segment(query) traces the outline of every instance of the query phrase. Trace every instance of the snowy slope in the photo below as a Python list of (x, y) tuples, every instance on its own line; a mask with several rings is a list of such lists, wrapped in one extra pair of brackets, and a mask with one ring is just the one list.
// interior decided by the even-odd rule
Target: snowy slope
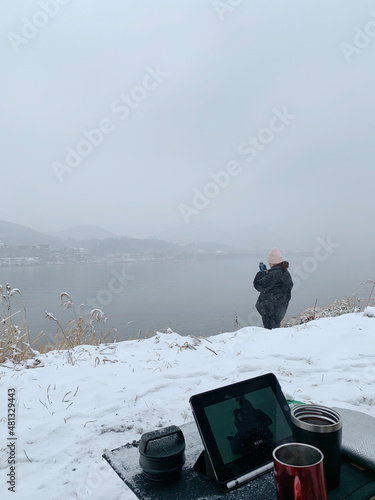
[[(40, 357), (35, 367), (0, 366), (0, 454), (1, 498), (37, 500), (84, 499), (128, 500), (136, 498), (101, 457), (104, 452), (140, 438), (142, 433), (172, 424), (180, 425), (192, 420), (188, 399), (193, 394), (256, 376), (269, 371), (276, 374), (286, 395), (298, 400), (358, 410), (375, 416), (375, 367), (375, 318), (359, 313), (317, 320), (306, 325), (270, 331), (252, 327), (203, 339), (183, 337), (175, 333), (161, 333), (147, 340), (130, 341), (98, 347), (82, 346), (73, 350), (71, 364), (66, 352), (52, 352)], [(17, 458), (16, 471), (16, 493), (8, 493), (4, 485), (9, 471), (8, 456), (7, 390), (16, 388), (17, 412), (15, 433)]]

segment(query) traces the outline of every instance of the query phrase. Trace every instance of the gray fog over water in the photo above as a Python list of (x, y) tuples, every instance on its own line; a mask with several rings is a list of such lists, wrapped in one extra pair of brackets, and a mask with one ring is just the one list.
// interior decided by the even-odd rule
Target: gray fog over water
[[(235, 330), (235, 315), (241, 326), (261, 326), (260, 318), (254, 307), (258, 295), (252, 284), (260, 259), (253, 257), (241, 258), (222, 258), (206, 260), (143, 262), (120, 264), (82, 264), (58, 266), (3, 267), (0, 271), (2, 285), (9, 281), (11, 287), (20, 288), (27, 310), (27, 315), (32, 338), (43, 330), (51, 340), (57, 329), (52, 321), (45, 318), (44, 309), (53, 314), (63, 325), (74, 316), (68, 309), (63, 315), (60, 300), (60, 292), (69, 292), (77, 308), (82, 303), (87, 304), (87, 313), (95, 306), (104, 311), (108, 318), (105, 327), (100, 326), (98, 330), (104, 332), (111, 328), (117, 328), (120, 339), (135, 338), (140, 329), (143, 337), (147, 332), (169, 328), (183, 335), (209, 336)], [(318, 306), (324, 306), (331, 302), (356, 294), (362, 298), (362, 304), (368, 299), (370, 286), (362, 286), (358, 284), (371, 278), (366, 265), (356, 265), (355, 256), (333, 255), (322, 262), (314, 262), (312, 257), (297, 255), (289, 258), (295, 284), (287, 316), (297, 315), (318, 300)]]

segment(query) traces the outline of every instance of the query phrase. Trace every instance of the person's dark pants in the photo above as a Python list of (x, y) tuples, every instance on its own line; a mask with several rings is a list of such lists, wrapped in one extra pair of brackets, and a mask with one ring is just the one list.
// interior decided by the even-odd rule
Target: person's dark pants
[(268, 314), (262, 317), (263, 324), (264, 328), (269, 329), (280, 328), (280, 324), (286, 313), (288, 305), (284, 305), (286, 306), (280, 306), (276, 309)]

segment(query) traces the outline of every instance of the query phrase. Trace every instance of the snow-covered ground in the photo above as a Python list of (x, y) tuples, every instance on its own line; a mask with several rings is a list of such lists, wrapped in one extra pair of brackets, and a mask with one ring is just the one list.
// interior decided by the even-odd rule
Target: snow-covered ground
[[(317, 320), (301, 326), (270, 331), (255, 327), (248, 327), (235, 332), (199, 339), (181, 336), (176, 333), (161, 333), (147, 340), (130, 341), (98, 347), (82, 346), (73, 350), (69, 359), (66, 352), (51, 352), (29, 363), (30, 367), (0, 366), (0, 479), (1, 498), (36, 500), (62, 500), (81, 499), (130, 500), (135, 498), (102, 457), (103, 453), (139, 438), (143, 433), (172, 424), (180, 425), (193, 419), (188, 402), (190, 395), (270, 372), (277, 376), (286, 395), (296, 400), (358, 410), (375, 416), (375, 318), (361, 313)], [(16, 423), (14, 434), (16, 445), (16, 494), (7, 491), (10, 468), (8, 461), (11, 455), (13, 438), (9, 439), (7, 405), (12, 389), (16, 390)]]

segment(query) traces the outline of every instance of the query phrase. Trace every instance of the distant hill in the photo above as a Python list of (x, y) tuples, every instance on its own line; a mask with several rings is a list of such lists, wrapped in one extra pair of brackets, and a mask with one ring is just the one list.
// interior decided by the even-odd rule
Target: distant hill
[(230, 253), (231, 249), (229, 246), (212, 243), (204, 243), (206, 242), (183, 244), (168, 242), (158, 239), (140, 239), (123, 237), (121, 238), (108, 238), (101, 240), (98, 239), (81, 241), (80, 244), (85, 248), (89, 250), (91, 255), (96, 256), (103, 256), (117, 254), (137, 254), (159, 256), (171, 256), (214, 253)]
[(39, 232), (28, 227), (0, 220), (0, 244), (8, 246), (29, 246), (48, 245), (52, 248), (62, 249), (78, 247), (84, 248), (93, 256), (105, 257), (109, 255), (126, 253), (153, 256), (175, 256), (199, 254), (231, 253), (232, 249), (228, 244), (204, 242), (190, 243), (168, 242), (158, 238), (141, 239), (124, 237), (120, 237), (100, 227), (94, 226), (77, 226), (52, 235)]
[(4, 221), (0, 221), (0, 243), (6, 245), (11, 246), (28, 245), (26, 246), (48, 245), (59, 248), (62, 246), (62, 242), (59, 238), (36, 231), (28, 227)]
[(205, 242), (214, 242), (217, 244), (224, 244), (236, 251), (252, 252), (270, 248), (278, 244), (279, 238), (277, 235), (277, 230), (273, 228), (265, 228), (261, 225), (251, 225), (242, 227), (230, 226), (220, 226), (202, 221), (195, 221), (188, 225), (186, 224), (174, 227), (163, 231), (153, 235), (154, 238), (158, 238), (166, 241), (178, 243)]
[(101, 240), (111, 238), (117, 238), (117, 235), (101, 227), (92, 225), (78, 225), (54, 234), (56, 236), (64, 240), (73, 239), (80, 241), (97, 239)]

